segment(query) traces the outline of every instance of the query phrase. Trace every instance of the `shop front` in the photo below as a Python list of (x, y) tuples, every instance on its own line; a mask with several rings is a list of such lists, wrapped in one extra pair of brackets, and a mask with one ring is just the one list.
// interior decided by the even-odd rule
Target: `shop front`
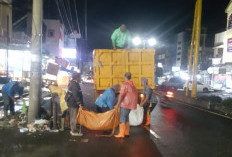
[(14, 79), (27, 78), (29, 77), (30, 69), (30, 51), (26, 50), (11, 50), (13, 49), (8, 50), (8, 58), (7, 55), (7, 50), (5, 49), (0, 49), (0, 59), (1, 57), (0, 64), (0, 75), (6, 75), (7, 73), (7, 62), (8, 64), (8, 73), (10, 77)]

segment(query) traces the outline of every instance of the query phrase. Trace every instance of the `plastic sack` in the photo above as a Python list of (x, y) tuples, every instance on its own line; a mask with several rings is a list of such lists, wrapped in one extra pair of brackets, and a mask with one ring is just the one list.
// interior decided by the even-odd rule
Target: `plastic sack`
[(102, 130), (106, 131), (107, 130), (113, 130), (118, 126), (119, 122), (119, 115), (120, 117), (119, 109), (113, 108), (115, 109), (102, 113), (95, 113), (87, 110), (82, 107), (80, 107), (78, 112), (77, 119), (77, 123), (82, 125), (91, 130), (95, 130), (97, 131)]
[(68, 88), (68, 86), (70, 78), (68, 73), (63, 71), (60, 71), (57, 76), (57, 83), (59, 88)]
[(49, 90), (53, 93), (57, 93), (60, 99), (60, 106), (62, 114), (64, 111), (68, 109), (67, 103), (66, 103), (64, 98), (65, 98), (66, 93), (64, 89), (63, 91), (63, 89), (56, 86), (54, 86), (50, 85), (49, 88)]
[(141, 108), (138, 104), (137, 107), (137, 109), (133, 110), (132, 109), (129, 115), (129, 120), (130, 126), (137, 126), (142, 124), (144, 116), (144, 110), (142, 106)]
[(22, 114), (26, 114), (27, 110), (25, 101), (23, 101), (22, 110)]

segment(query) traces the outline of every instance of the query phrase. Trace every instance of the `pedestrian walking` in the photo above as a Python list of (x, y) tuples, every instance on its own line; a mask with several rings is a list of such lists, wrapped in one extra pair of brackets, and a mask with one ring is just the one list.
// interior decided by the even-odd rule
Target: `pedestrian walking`
[(150, 121), (151, 117), (150, 115), (151, 113), (155, 107), (158, 101), (152, 89), (151, 88), (148, 84), (148, 80), (145, 78), (142, 79), (143, 90), (143, 94), (144, 96), (140, 104), (140, 106), (144, 108), (144, 121), (146, 126), (150, 125)]
[(124, 75), (124, 82), (121, 86), (120, 93), (118, 100), (117, 107), (120, 106), (120, 118), (119, 131), (118, 135), (115, 135), (116, 138), (124, 138), (125, 136), (129, 136), (130, 125), (129, 124), (129, 115), (130, 111), (137, 108), (138, 96), (137, 90), (134, 85), (133, 81), (131, 79), (131, 74), (132, 73), (128, 72)]
[(117, 85), (113, 85), (110, 89), (109, 87), (106, 91), (105, 90), (103, 94), (98, 97), (95, 103), (97, 107), (97, 111), (98, 113), (102, 113), (113, 109), (114, 106), (117, 102), (117, 98), (116, 100), (117, 94), (118, 94), (120, 89), (120, 85), (116, 84)]
[(79, 132), (77, 131), (76, 122), (77, 115), (78, 111), (80, 105), (83, 105), (83, 97), (81, 89), (79, 84), (81, 75), (79, 74), (81, 73), (74, 72), (72, 75), (72, 79), (69, 84), (68, 86), (68, 90), (66, 94), (65, 99), (68, 105), (68, 107), (70, 118), (70, 127), (71, 129), (70, 134), (73, 136), (79, 136)]
[(8, 116), (8, 111), (10, 108), (10, 112), (11, 118), (14, 118), (15, 112), (15, 105), (17, 102), (15, 98), (16, 93), (17, 94), (19, 95), (21, 100), (24, 102), (24, 100), (22, 96), (24, 91), (24, 87), (28, 86), (27, 85), (27, 82), (24, 80), (23, 80), (19, 82), (15, 81), (13, 81), (9, 82), (2, 87), (2, 95), (4, 103), (4, 119), (6, 120)]

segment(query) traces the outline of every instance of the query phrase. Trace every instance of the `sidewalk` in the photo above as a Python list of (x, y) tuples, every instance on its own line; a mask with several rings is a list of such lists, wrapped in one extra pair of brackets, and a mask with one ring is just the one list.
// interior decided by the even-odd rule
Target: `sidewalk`
[(74, 137), (70, 136), (69, 131), (54, 133), (45, 132), (41, 133), (19, 133), (19, 131), (15, 129), (0, 129), (0, 153), (2, 156), (21, 157), (25, 157), (29, 156), (38, 157), (74, 157), (78, 156), (83, 157), (143, 157), (161, 157), (160, 153), (150, 137), (150, 133), (141, 127), (131, 127), (131, 134), (129, 138), (121, 139), (117, 139), (113, 137), (103, 137), (95, 136), (104, 133), (84, 129), (83, 134), (84, 132), (84, 137)]

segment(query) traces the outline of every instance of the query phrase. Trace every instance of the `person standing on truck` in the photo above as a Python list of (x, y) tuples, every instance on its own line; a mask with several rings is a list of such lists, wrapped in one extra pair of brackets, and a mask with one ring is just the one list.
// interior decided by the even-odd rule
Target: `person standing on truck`
[(128, 30), (126, 29), (126, 25), (124, 24), (123, 23), (120, 27), (115, 30), (111, 36), (112, 44), (114, 50), (118, 49), (122, 49), (129, 48), (130, 34)]
[(83, 97), (81, 89), (79, 84), (81, 76), (80, 73), (74, 72), (72, 75), (72, 79), (69, 84), (68, 86), (68, 90), (65, 97), (65, 101), (67, 102), (70, 118), (70, 127), (71, 129), (70, 134), (73, 136), (79, 136), (79, 134), (77, 130), (76, 124), (76, 120), (78, 111), (80, 105), (83, 105)]
[(116, 95), (118, 94), (120, 89), (120, 85), (116, 84), (117, 85), (113, 85), (110, 89), (109, 87), (106, 91), (105, 90), (103, 94), (98, 97), (95, 103), (97, 107), (97, 111), (98, 113), (102, 113), (113, 109), (114, 105), (117, 103), (116, 99)]
[(27, 85), (27, 82), (24, 80), (23, 80), (19, 82), (15, 81), (13, 81), (9, 82), (2, 87), (2, 95), (4, 103), (4, 119), (6, 120), (8, 115), (8, 111), (10, 108), (10, 112), (11, 118), (13, 118), (15, 113), (15, 105), (16, 101), (15, 96), (17, 94), (19, 95), (21, 100), (24, 101), (23, 97), (22, 97), (24, 89)]
[(143, 125), (149, 126), (150, 124), (150, 115), (153, 110), (155, 107), (158, 101), (153, 91), (149, 85), (148, 84), (148, 80), (145, 78), (142, 79), (142, 84), (144, 88), (143, 89), (143, 94), (144, 96), (140, 104), (140, 106), (144, 108), (144, 120), (145, 124)]
[(116, 138), (124, 138), (125, 136), (129, 136), (130, 125), (129, 124), (129, 115), (130, 111), (137, 108), (138, 96), (137, 90), (132, 80), (131, 79), (131, 74), (132, 73), (128, 72), (126, 74), (125, 72), (124, 82), (121, 86), (120, 93), (116, 107), (119, 107), (120, 105), (120, 118), (119, 131), (118, 135), (115, 135)]

